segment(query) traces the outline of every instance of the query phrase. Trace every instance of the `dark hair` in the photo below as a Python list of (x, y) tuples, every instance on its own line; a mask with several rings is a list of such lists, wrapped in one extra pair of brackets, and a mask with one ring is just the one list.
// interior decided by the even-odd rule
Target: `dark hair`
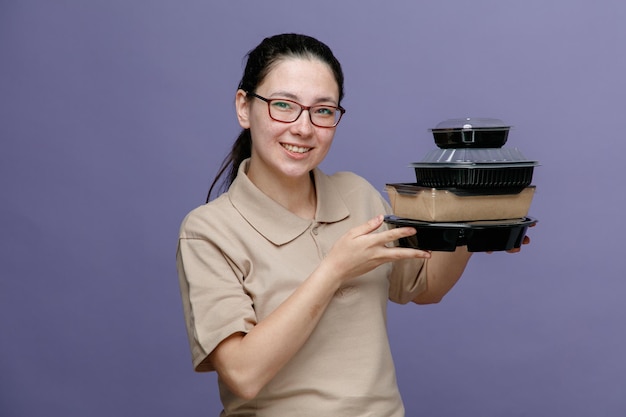
[[(247, 53), (247, 60), (243, 75), (237, 88), (249, 92), (254, 92), (270, 71), (282, 58), (289, 57), (316, 58), (329, 65), (337, 82), (339, 90), (339, 105), (344, 95), (343, 86), (344, 79), (341, 66), (329, 47), (315, 38), (306, 35), (289, 33), (277, 35), (266, 38), (255, 48)], [(220, 186), (220, 191), (225, 191), (233, 182), (237, 174), (239, 166), (243, 160), (251, 156), (251, 137), (249, 129), (243, 129), (234, 143), (230, 152), (223, 161), (218, 172), (209, 189), (206, 201), (210, 201), (211, 193), (227, 170), (227, 176)]]

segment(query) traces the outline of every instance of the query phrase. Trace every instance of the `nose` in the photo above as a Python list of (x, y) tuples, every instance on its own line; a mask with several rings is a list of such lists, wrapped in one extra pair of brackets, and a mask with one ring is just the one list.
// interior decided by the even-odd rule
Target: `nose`
[(310, 116), (309, 110), (303, 110), (297, 120), (291, 124), (292, 130), (293, 132), (302, 136), (306, 136), (312, 134), (315, 128), (311, 121)]

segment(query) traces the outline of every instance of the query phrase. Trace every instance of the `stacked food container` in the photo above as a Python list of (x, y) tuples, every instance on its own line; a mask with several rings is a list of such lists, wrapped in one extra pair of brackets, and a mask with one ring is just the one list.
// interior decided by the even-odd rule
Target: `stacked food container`
[(385, 217), (385, 221), (395, 227), (410, 226), (417, 230), (416, 235), (399, 240), (401, 246), (438, 251), (454, 251), (457, 246), (465, 246), (472, 252), (509, 250), (520, 247), (528, 228), (538, 221), (527, 215), (536, 187), (531, 185), (534, 167), (538, 165), (537, 161), (529, 160), (516, 148), (505, 147), (511, 126), (498, 119), (486, 118), (447, 119), (431, 129), (437, 148), (431, 151), (419, 162), (412, 163), (417, 182), (411, 183), (387, 184), (386, 188), (394, 213)]

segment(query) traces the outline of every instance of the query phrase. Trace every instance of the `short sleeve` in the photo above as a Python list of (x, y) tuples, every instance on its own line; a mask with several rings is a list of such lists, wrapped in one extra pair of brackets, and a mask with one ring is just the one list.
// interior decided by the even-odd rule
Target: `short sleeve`
[(392, 269), (390, 276), (389, 299), (396, 303), (405, 304), (411, 301), (420, 293), (426, 290), (426, 269), (424, 259), (407, 259), (393, 262)]
[(214, 370), (206, 359), (215, 347), (223, 340), (234, 333), (247, 332), (256, 324), (256, 318), (251, 299), (246, 293), (243, 286), (243, 272), (238, 269), (218, 247), (214, 242), (198, 237), (181, 237), (178, 242), (177, 255), (177, 267), (184, 313), (191, 351), (194, 369), (199, 372)]
[[(426, 290), (426, 271), (424, 259), (406, 259), (393, 262), (392, 269), (389, 280), (390, 281), (389, 294), (389, 300), (396, 303), (405, 304), (411, 301), (420, 293)], [(385, 208), (386, 214), (393, 214), (393, 211), (389, 203), (381, 197)]]

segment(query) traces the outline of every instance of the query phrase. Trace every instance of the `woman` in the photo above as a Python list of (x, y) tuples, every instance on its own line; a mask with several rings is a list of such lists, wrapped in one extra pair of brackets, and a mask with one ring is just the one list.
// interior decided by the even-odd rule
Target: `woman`
[(464, 247), (449, 253), (394, 247), (393, 241), (416, 233), (412, 228), (387, 229), (382, 216), (390, 211), (388, 204), (368, 182), (354, 174), (345, 172), (327, 176), (317, 168), (329, 150), (342, 113), (343, 77), (341, 67), (329, 48), (318, 40), (304, 35), (286, 34), (267, 38), (250, 53), (235, 99), (237, 116), (243, 131), (209, 191), (209, 195), (223, 173), (230, 169), (225, 192), (211, 202), (192, 211), (182, 223), (177, 256), (182, 298), (195, 371), (217, 371), (224, 416), (404, 416), (404, 410), (398, 390), (386, 330), (386, 302), (436, 303), (455, 285), (471, 256)]

